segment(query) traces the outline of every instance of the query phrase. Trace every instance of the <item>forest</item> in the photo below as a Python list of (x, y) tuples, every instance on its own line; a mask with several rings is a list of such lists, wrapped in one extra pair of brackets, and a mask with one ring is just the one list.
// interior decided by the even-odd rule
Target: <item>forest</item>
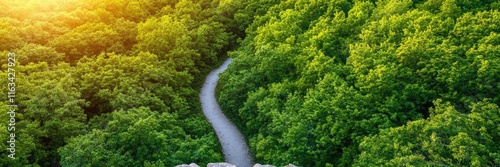
[(231, 4), (209, 0), (52, 0), (45, 1), (31, 0), (11, 1), (0, 0), (0, 53), (4, 58), (0, 59), (3, 77), (0, 81), (2, 92), (0, 107), (3, 113), (9, 111), (7, 72), (11, 72), (7, 57), (11, 52), (16, 54), (15, 71), (15, 100), (18, 108), (15, 117), (15, 159), (10, 158), (8, 149), (11, 131), (8, 132), (9, 114), (0, 114), (0, 129), (1, 151), (0, 166), (20, 167), (33, 166), (132, 166), (167, 166), (194, 162), (200, 164), (223, 161), (223, 155), (214, 132), (201, 111), (197, 94), (207, 72), (227, 57), (226, 51), (235, 45), (236, 35), (230, 31), (231, 14), (229, 10)]
[(251, 22), (247, 22), (246, 36), (241, 42), (240, 47), (229, 53), (235, 60), (221, 77), (219, 100), (223, 111), (238, 125), (245, 135), (256, 162), (267, 164), (284, 165), (291, 163), (302, 166), (500, 166), (500, 160), (500, 40), (500, 1), (496, 0), (293, 0), (284, 1), (257, 0), (251, 1), (235, 14), (235, 19), (256, 18)]
[[(206, 75), (228, 57), (234, 58), (227, 71), (222, 74), (217, 94), (222, 109), (244, 134), (255, 162), (280, 166), (291, 163), (303, 166), (500, 166), (500, 0), (205, 0), (0, 0), (0, 54), (1, 78), (0, 115), (0, 166), (19, 167), (78, 167), (127, 166), (162, 167), (195, 162), (203, 167), (207, 163), (224, 161), (224, 156), (214, 131), (201, 111), (198, 95)], [(15, 159), (9, 157), (9, 142), (15, 132)], [(9, 126), (11, 104), (15, 104), (15, 131)], [(10, 92), (15, 92), (15, 103), (11, 99)], [(15, 53), (15, 62), (7, 58)]]

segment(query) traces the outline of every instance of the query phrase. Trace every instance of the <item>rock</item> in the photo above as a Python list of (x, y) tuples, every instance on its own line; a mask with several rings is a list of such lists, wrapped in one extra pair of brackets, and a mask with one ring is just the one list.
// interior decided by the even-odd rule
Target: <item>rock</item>
[(252, 167), (275, 167), (277, 166), (270, 165), (266, 165), (256, 164)]
[[(228, 163), (222, 162), (220, 163), (211, 163), (207, 164), (207, 167), (236, 167), (238, 166)], [(177, 167), (200, 167), (200, 166), (194, 163), (188, 164), (190, 165), (185, 164), (174, 166)], [(275, 167), (277, 166), (269, 165), (256, 164), (252, 167)], [(298, 167), (292, 164), (289, 164), (283, 167)]]
[(211, 163), (207, 164), (207, 167), (236, 167), (235, 165), (227, 163)]
[(194, 163), (192, 163), (188, 165), (186, 164), (178, 165), (174, 167), (200, 167), (200, 166)]

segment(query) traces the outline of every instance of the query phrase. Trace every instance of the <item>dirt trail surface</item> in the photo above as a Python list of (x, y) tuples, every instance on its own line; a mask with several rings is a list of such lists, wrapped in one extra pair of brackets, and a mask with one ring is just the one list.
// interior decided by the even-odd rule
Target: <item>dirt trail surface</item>
[(200, 99), (203, 111), (208, 120), (212, 125), (215, 130), (222, 147), (226, 162), (233, 164), (239, 167), (252, 167), (253, 163), (250, 155), (249, 150), (244, 138), (237, 128), (227, 118), (222, 112), (216, 100), (215, 95), (215, 90), (217, 83), (219, 79), (219, 73), (225, 71), (232, 60), (231, 58), (228, 58), (220, 67), (214, 70), (208, 75), (202, 88), (200, 94)]

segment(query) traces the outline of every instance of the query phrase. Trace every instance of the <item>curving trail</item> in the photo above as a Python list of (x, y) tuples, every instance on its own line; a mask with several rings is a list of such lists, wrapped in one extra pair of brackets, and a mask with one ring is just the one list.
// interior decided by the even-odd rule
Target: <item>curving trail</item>
[(239, 167), (252, 167), (253, 163), (250, 155), (249, 150), (244, 138), (237, 128), (227, 118), (222, 112), (216, 100), (215, 95), (215, 88), (219, 79), (219, 73), (225, 71), (232, 60), (231, 58), (228, 58), (220, 67), (214, 70), (208, 75), (202, 88), (200, 94), (200, 99), (203, 111), (208, 120), (212, 125), (217, 135), (222, 147), (226, 162), (233, 164)]

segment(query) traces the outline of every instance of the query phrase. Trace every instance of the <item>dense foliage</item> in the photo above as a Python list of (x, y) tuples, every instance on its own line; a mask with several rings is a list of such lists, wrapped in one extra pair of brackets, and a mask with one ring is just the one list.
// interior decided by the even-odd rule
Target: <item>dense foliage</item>
[[(308, 1), (302, 0), (274, 1), (254, 0), (246, 2), (246, 6), (235, 14), (235, 22), (248, 26), (245, 37), (239, 49), (230, 54), (235, 59), (221, 79), (219, 102), (226, 113), (244, 132), (257, 162), (281, 165), (290, 163), (303, 166), (498, 166), (500, 162), (500, 125), (500, 0), (320, 0)], [(250, 23), (240, 18), (256, 18)]]
[[(16, 102), (18, 106), (16, 114), (16, 150), (15, 159), (8, 158), (7, 142), (11, 132), (7, 130), (9, 114), (0, 114), (0, 138), (5, 143), (0, 145), (0, 166), (134, 166), (169, 166), (185, 163), (205, 164), (224, 160), (214, 132), (202, 114), (198, 100), (198, 91), (206, 73), (222, 60), (235, 37), (229, 30), (236, 29), (229, 26), (233, 11), (228, 10), (233, 3), (207, 0), (64, 0), (35, 1), (29, 0), (12, 1), (0, 0), (0, 54), (6, 57), (10, 51), (16, 54)], [(7, 58), (1, 58), (2, 76), (7, 77)], [(0, 97), (2, 111), (8, 111), (6, 95)], [(0, 85), (7, 91), (7, 78), (0, 80)]]
[[(257, 162), (278, 165), (293, 164), (303, 166), (498, 166), (500, 162), (500, 60), (500, 0), (494, 0), (277, 0), (82, 0), (14, 1), (0, 0), (0, 54), (6, 56), (11, 52), (16, 53), (16, 131), (16, 159), (8, 159), (7, 143), (0, 145), (0, 166), (167, 166), (194, 162), (202, 165), (223, 160), (219, 144), (213, 131), (201, 112), (197, 94), (206, 73), (225, 57), (227, 51), (238, 44), (238, 49), (229, 53), (235, 59), (223, 76), (219, 88), (219, 102), (223, 110), (244, 133)], [(0, 114), (0, 141), (9, 141), (11, 132), (8, 128), (9, 114)], [(2, 76), (8, 77), (8, 59), (0, 59)], [(0, 96), (0, 109), (9, 112), (8, 97)], [(2, 90), (8, 90), (8, 79), (0, 79)]]

